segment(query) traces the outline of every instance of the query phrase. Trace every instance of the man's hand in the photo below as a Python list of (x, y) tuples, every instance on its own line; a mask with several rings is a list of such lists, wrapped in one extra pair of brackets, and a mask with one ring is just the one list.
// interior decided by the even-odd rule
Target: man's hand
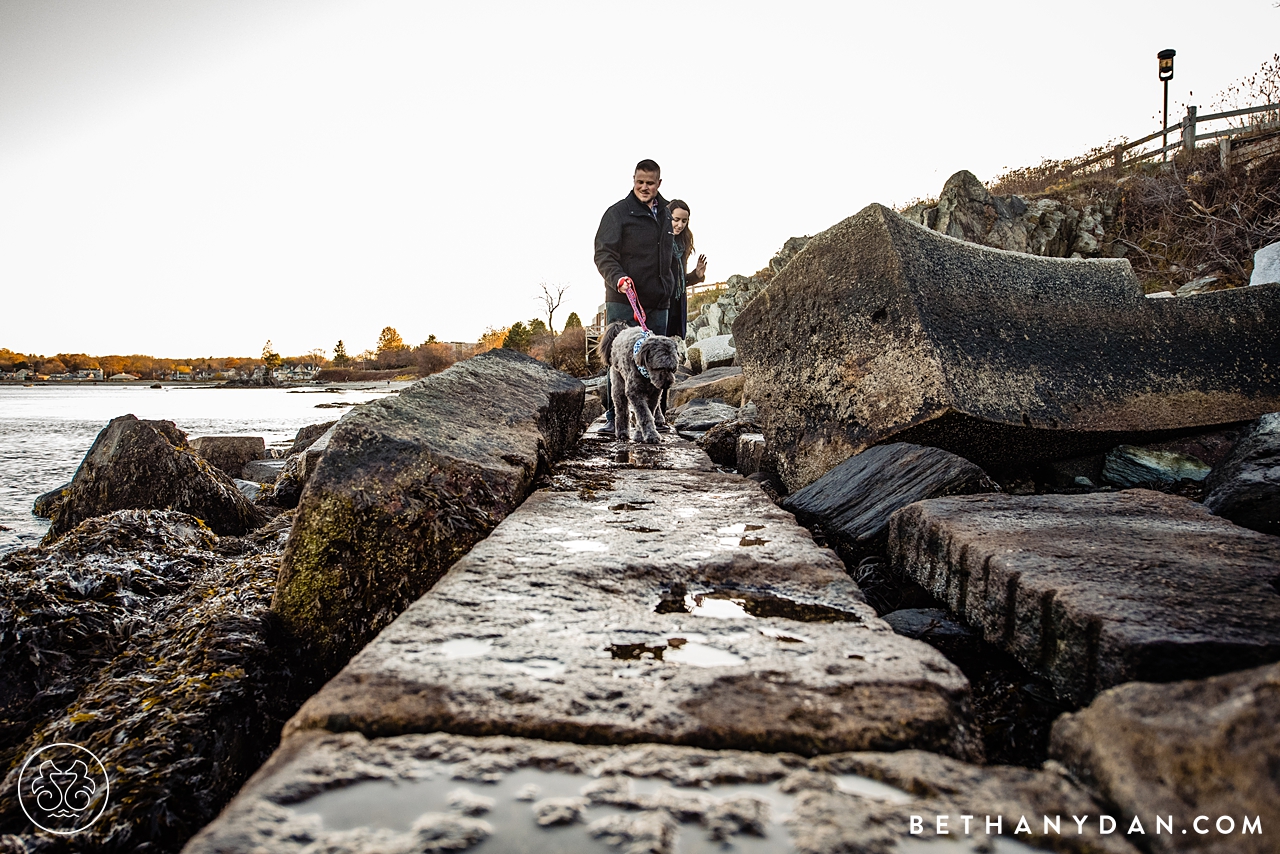
[(629, 277), (625, 276), (618, 280), (617, 287), (619, 292), (625, 295), (626, 294), (635, 287), (633, 280)]

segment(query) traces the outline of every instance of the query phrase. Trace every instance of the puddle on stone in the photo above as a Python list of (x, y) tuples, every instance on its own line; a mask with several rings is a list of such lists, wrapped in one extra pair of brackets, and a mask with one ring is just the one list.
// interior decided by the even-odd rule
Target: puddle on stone
[(438, 651), (447, 659), (462, 659), (482, 656), (488, 654), (492, 646), (492, 641), (469, 638), (464, 638), (443, 642), (437, 646)]
[[(407, 843), (414, 822), (423, 814), (471, 815), (493, 828), (486, 840), (466, 849), (481, 854), (527, 854), (531, 852), (573, 852), (618, 854), (626, 848), (612, 847), (603, 839), (592, 837), (588, 824), (618, 815), (636, 817), (660, 803), (687, 799), (692, 804), (709, 796), (721, 801), (748, 795), (768, 803), (768, 817), (764, 838), (740, 833), (724, 841), (711, 840), (709, 832), (700, 822), (697, 807), (680, 817), (675, 848), (683, 854), (763, 854), (791, 849), (789, 833), (782, 822), (790, 816), (795, 798), (780, 791), (777, 783), (720, 785), (703, 788), (674, 787), (660, 778), (628, 780), (630, 791), (593, 799), (583, 794), (602, 780), (586, 775), (521, 768), (501, 775), (497, 782), (487, 784), (453, 779), (454, 767), (431, 761), (418, 769), (423, 777), (410, 781), (379, 780), (358, 782), (285, 807), (296, 815), (318, 815), (323, 829), (319, 841), (324, 844), (323, 836), (366, 828), (402, 833)], [(561, 826), (539, 827), (535, 816), (539, 803), (550, 798), (581, 798), (581, 822)]]
[(608, 509), (615, 512), (630, 511), (637, 511), (650, 509), (644, 505), (650, 505), (654, 503), (652, 500), (644, 500), (636, 499), (631, 501), (621, 503), (609, 506)]
[(661, 530), (638, 525), (624, 525), (624, 530), (640, 533), (657, 533)]
[(649, 660), (671, 662), (701, 667), (713, 667), (734, 666), (745, 663), (745, 659), (735, 654), (703, 642), (684, 637), (670, 637), (662, 644), (647, 644), (642, 642), (629, 644), (613, 644), (607, 647), (613, 659), (627, 661)]
[(741, 535), (753, 531), (763, 530), (765, 526), (754, 524), (739, 523), (733, 525), (725, 526), (718, 529), (716, 533)]
[(592, 540), (573, 540), (558, 543), (572, 553), (597, 552), (606, 552), (609, 550), (607, 545), (598, 541)]
[(684, 585), (676, 583), (662, 596), (653, 610), (658, 614), (682, 613), (721, 618), (781, 618), (803, 622), (862, 622), (857, 614), (823, 605), (804, 603), (772, 595), (737, 591), (713, 590), (689, 593)]
[(734, 666), (745, 663), (745, 659), (726, 650), (696, 642), (686, 642), (677, 646), (675, 642), (681, 638), (671, 638), (668, 642), (669, 646), (665, 660), (704, 668)]

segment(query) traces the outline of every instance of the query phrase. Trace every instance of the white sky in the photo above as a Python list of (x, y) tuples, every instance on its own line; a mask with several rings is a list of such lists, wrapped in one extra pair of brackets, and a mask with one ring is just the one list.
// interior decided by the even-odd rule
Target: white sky
[(712, 281), (760, 269), (789, 236), (820, 231), (874, 201), (894, 205), (937, 193), (950, 173), (966, 168), (988, 181), (1004, 169), (1074, 155), (1121, 135), (1136, 138), (1158, 128), (1161, 91), (1154, 54), (1167, 46), (1179, 51), (1169, 100), (1207, 107), (1215, 93), (1254, 71), (1280, 47), (1280, 11), (1272, 0), (1125, 2), (1075, 7), (1029, 2), (812, 3), (808, 2), (562, 3), (347, 0), (0, 0), (0, 345), (22, 352), (144, 353), (170, 357), (256, 355), (268, 337), (287, 356), (344, 340), (351, 354), (373, 345), (382, 326), (394, 325), (411, 345), (428, 337), (474, 342), (484, 330), (537, 316), (540, 281), (570, 286), (556, 326), (574, 309), (589, 322), (604, 290), (592, 263), (592, 239), (602, 210), (628, 192), (634, 162), (649, 156), (663, 165), (663, 195), (686, 199)]

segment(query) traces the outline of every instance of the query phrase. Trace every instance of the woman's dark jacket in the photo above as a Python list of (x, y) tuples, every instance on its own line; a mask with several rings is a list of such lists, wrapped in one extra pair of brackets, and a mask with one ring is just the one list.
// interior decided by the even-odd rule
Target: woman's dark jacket
[(595, 239), (595, 263), (606, 285), (606, 302), (628, 303), (628, 298), (617, 290), (618, 279), (628, 275), (635, 283), (637, 295), (642, 306), (647, 310), (664, 310), (676, 290), (672, 227), (666, 200), (657, 195), (657, 217), (632, 191), (628, 196), (607, 209), (602, 218)]
[(666, 335), (684, 338), (687, 334), (687, 286), (702, 282), (704, 277), (696, 273), (686, 274), (686, 263), (679, 240), (673, 240), (673, 250), (675, 261), (676, 290), (669, 303)]

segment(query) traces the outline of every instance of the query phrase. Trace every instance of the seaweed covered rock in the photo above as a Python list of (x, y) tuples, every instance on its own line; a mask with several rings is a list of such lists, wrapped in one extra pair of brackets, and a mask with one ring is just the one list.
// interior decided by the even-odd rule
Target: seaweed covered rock
[(273, 606), (294, 634), (330, 665), (341, 664), (438, 579), (445, 570), (526, 498), (540, 467), (561, 456), (580, 433), (584, 391), (582, 382), (512, 350), (495, 349), (418, 382), (395, 397), (360, 407), (338, 422), (303, 493), (283, 562)]
[(67, 496), (70, 485), (69, 483), (42, 494), (34, 500), (31, 513), (39, 518), (50, 519), (55, 510)]
[[(86, 521), (51, 544), (0, 556), (0, 766), (7, 775), (0, 785), (0, 850), (55, 852), (176, 851), (189, 836), (210, 820), (274, 747), (282, 722), (314, 687), (309, 676), (296, 670), (277, 642), (268, 608), (289, 516), (283, 516), (246, 538), (219, 538), (192, 516), (171, 511), (124, 510)], [(24, 758), (43, 745), (66, 741), (89, 748), (111, 771), (111, 795), (104, 814), (89, 830), (67, 838), (36, 833), (18, 801), (16, 782)]]
[(169, 421), (143, 421), (130, 414), (113, 419), (100, 433), (67, 488), (64, 500), (53, 509), (48, 540), (56, 539), (87, 519), (124, 509), (174, 510), (195, 516), (219, 535), (241, 535), (263, 523), (265, 517), (248, 501), (231, 480), (189, 448), (185, 434)]
[(1122, 443), (1145, 444), (1210, 427), (1250, 420), (1280, 407), (1280, 284), (1227, 290), (1179, 300), (1147, 300), (1127, 261), (1052, 259), (995, 250), (951, 239), (911, 222), (880, 205), (872, 205), (814, 238), (734, 322), (734, 338), (745, 379), (744, 395), (760, 407), (763, 435), (778, 452), (780, 474), (792, 491), (807, 485), (851, 455), (877, 444), (900, 441), (943, 448), (983, 466), (1033, 463), (1101, 451)]

